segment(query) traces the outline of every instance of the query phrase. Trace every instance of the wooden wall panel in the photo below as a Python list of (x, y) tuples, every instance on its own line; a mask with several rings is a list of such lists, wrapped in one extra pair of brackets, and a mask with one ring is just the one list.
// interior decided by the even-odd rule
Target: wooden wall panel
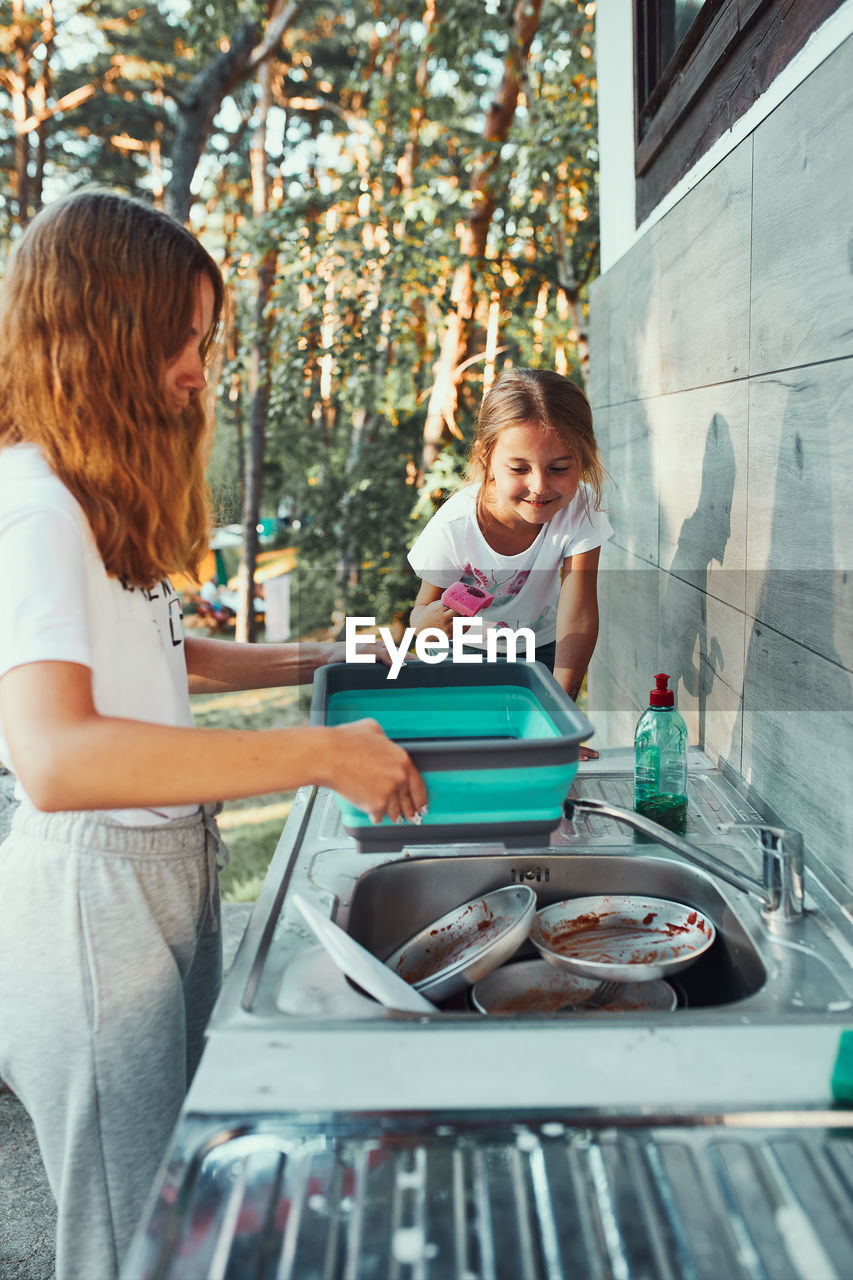
[(807, 848), (828, 862), (853, 889), (853, 807), (848, 798), (853, 752), (853, 422), (853, 46), (850, 39), (615, 266), (592, 298), (608, 315), (594, 317), (597, 333), (606, 332), (606, 349), (596, 376), (610, 403), (600, 420), (606, 462), (619, 488), (611, 501), (616, 537), (602, 555), (600, 639), (590, 670), (590, 717), (599, 729), (595, 745), (628, 746), (656, 670), (671, 670), (693, 742), (729, 762), (784, 821), (804, 831)]
[(610, 403), (614, 404), (659, 394), (661, 388), (659, 295), (661, 276), (658, 248), (660, 228), (655, 226), (607, 272), (610, 279), (609, 305), (611, 317), (609, 331)]
[(612, 406), (607, 411), (607, 440), (602, 450), (605, 465), (614, 481), (607, 503), (615, 544), (650, 564), (657, 565), (659, 531), (659, 508), (656, 480), (655, 454), (651, 423), (648, 418), (649, 410), (657, 401), (634, 401)]
[(828, 863), (849, 885), (853, 887), (853, 807), (849, 799), (849, 779), (853, 748), (853, 674), (829, 662), (769, 628), (755, 623), (749, 634), (745, 670), (743, 725), (743, 774), (781, 819), (804, 833), (806, 847)]
[(669, 673), (677, 704), (687, 724), (690, 745), (701, 745), (713, 760), (721, 756), (738, 768), (740, 759), (740, 727), (744, 666), (745, 619), (743, 613), (674, 576), (664, 574), (660, 585), (658, 626), (660, 670)]
[(750, 244), (752, 141), (750, 137), (734, 150), (657, 224), (660, 229), (660, 257), (661, 389), (667, 393), (743, 377), (747, 374), (749, 345)]
[(759, 126), (755, 134), (754, 212), (752, 258), (752, 311), (750, 371), (754, 374), (853, 354), (853, 223), (853, 40), (852, 36)]
[(589, 717), (597, 728), (596, 745), (623, 746), (632, 742), (635, 725), (652, 685), (650, 678), (659, 669), (658, 631), (660, 571), (609, 542), (602, 551), (599, 585), (600, 620), (599, 640), (589, 671)]
[(655, 420), (655, 443), (657, 462), (657, 486), (661, 504), (659, 559), (661, 567), (743, 611), (745, 599), (748, 413), (749, 399), (747, 382), (737, 381), (664, 397), (649, 409)]
[(853, 358), (752, 380), (750, 386), (747, 612), (763, 623), (796, 640), (827, 659), (853, 669), (853, 430)]
[[(722, 0), (708, 26), (708, 40), (691, 53), (688, 62), (675, 70), (659, 120), (654, 120), (636, 152), (636, 218), (637, 226), (689, 169), (761, 96), (826, 18), (841, 6), (846, 0)], [(736, 8), (741, 29), (748, 26), (743, 39), (733, 39), (735, 29), (732, 20)]]

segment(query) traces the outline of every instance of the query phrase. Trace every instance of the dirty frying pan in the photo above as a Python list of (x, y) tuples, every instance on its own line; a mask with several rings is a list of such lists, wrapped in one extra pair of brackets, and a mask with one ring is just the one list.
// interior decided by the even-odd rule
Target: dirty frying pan
[(472, 985), (505, 962), (527, 938), (536, 908), (536, 894), (529, 885), (512, 885), (491, 891), (455, 908), (417, 933), (385, 959), (385, 964), (422, 994), (433, 1000), (444, 999)]
[(688, 905), (656, 898), (631, 895), (603, 895), (566, 900), (544, 908), (536, 914), (530, 933), (530, 940), (544, 959), (551, 964), (588, 978), (629, 983), (655, 981), (689, 966), (712, 945), (716, 934), (714, 925), (701, 911)]

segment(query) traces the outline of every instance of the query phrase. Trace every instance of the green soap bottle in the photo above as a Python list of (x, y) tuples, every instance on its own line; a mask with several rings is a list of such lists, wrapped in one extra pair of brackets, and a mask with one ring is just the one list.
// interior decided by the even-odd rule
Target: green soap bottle
[(686, 829), (687, 811), (687, 729), (683, 719), (675, 707), (674, 692), (668, 688), (669, 676), (662, 673), (655, 675), (656, 687), (650, 694), (650, 704), (637, 723), (634, 744), (634, 810), (675, 832), (683, 833)]

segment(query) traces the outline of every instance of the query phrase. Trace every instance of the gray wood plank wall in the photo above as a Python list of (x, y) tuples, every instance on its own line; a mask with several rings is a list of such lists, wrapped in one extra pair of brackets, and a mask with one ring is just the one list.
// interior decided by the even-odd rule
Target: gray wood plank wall
[(853, 362), (853, 41), (849, 39), (591, 288), (591, 398), (604, 458), (615, 483), (607, 501), (616, 535), (602, 555), (600, 637), (589, 676), (589, 712), (599, 745), (629, 744), (656, 671), (671, 672), (692, 742), (727, 762), (784, 821), (805, 831), (808, 847), (853, 886)]

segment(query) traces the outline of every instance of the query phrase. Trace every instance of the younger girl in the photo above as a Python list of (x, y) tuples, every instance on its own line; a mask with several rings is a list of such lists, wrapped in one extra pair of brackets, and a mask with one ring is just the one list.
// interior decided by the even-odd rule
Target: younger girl
[(0, 1072), (30, 1112), (58, 1210), (58, 1280), (108, 1280), (116, 1274), (178, 1115), (222, 973), (214, 801), (316, 784), (331, 786), (374, 815), (413, 819), (427, 797), (409, 757), (370, 720), (335, 729), (207, 730), (193, 728), (188, 694), (307, 682), (320, 664), (343, 659), (343, 646), (257, 646), (183, 636), (181, 606), (168, 578), (171, 571), (196, 571), (209, 542), (204, 471), (211, 428), (201, 398), (222, 304), (222, 277), (213, 261), (186, 229), (150, 207), (108, 192), (84, 190), (43, 211), (33, 220), (10, 257), (0, 295), (0, 758), (17, 775), (20, 803), (0, 855)]
[[(611, 526), (600, 508), (605, 474), (594, 433), (589, 401), (577, 385), (553, 371), (514, 368), (503, 374), (484, 398), (470, 458), (469, 479), (474, 482), (449, 498), (415, 541), (408, 559), (422, 581), (410, 619), (415, 629), (438, 628), (451, 635), (454, 612), (440, 603), (441, 592), (455, 580), (487, 590), (495, 599), (478, 614), (485, 626), (499, 624), (514, 630), (524, 625), (536, 633), (536, 659), (545, 663), (572, 698), (577, 698), (598, 635), (597, 573), (600, 547), (612, 534)], [(581, 759), (598, 754), (582, 747)]]

